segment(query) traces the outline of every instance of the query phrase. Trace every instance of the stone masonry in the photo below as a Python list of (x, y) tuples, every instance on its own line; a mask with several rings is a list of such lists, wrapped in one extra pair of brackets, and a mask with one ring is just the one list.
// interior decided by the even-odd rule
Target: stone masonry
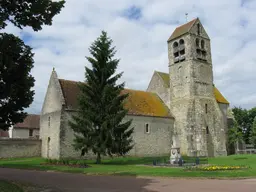
[(184, 34), (178, 35), (174, 32), (168, 41), (169, 72), (170, 76), (170, 97), (171, 103), (170, 108), (175, 117), (174, 131), (178, 138), (179, 137), (181, 152), (184, 155), (192, 156), (198, 154), (198, 155), (211, 156), (226, 155), (225, 124), (225, 118), (218, 104), (214, 95), (213, 75), (210, 44), (210, 40), (199, 19), (196, 19), (183, 26)]
[[(199, 19), (196, 19), (175, 29), (175, 30), (167, 42), (168, 47), (169, 69), (169, 74), (155, 71), (150, 81), (147, 91), (131, 90), (126, 90), (129, 94), (126, 107), (130, 111), (123, 121), (133, 118), (132, 126), (135, 130), (133, 137), (135, 146), (127, 155), (136, 156), (151, 156), (170, 155), (171, 147), (180, 147), (181, 154), (191, 156), (195, 155), (212, 156), (226, 155), (227, 110), (229, 103), (216, 88), (213, 83), (213, 77), (210, 39), (201, 23)], [(78, 82), (59, 79), (55, 70), (53, 70), (48, 87), (41, 113), (40, 122), (40, 138), (42, 141), (42, 149), (41, 153), (43, 157), (52, 158), (80, 158), (80, 152), (74, 150), (73, 145), (74, 133), (69, 126), (68, 122), (77, 109)], [(95, 157), (90, 152), (85, 158)]]

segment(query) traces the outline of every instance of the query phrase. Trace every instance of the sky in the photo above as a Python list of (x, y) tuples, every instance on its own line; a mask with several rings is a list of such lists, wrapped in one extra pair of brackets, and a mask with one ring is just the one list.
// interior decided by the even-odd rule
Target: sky
[(78, 81), (84, 81), (84, 66), (90, 66), (85, 57), (90, 55), (88, 49), (94, 40), (100, 35), (102, 30), (107, 32), (117, 50), (115, 57), (120, 59), (118, 72), (124, 71), (121, 81), (125, 81), (126, 87), (132, 89), (146, 90), (154, 71), (168, 72), (167, 40), (177, 26), (187, 23), (185, 13), (188, 13), (188, 21), (198, 17), (211, 39), (212, 58), (213, 64), (214, 83), (230, 103), (230, 107), (237, 106), (248, 109), (256, 106), (256, 90), (255, 86), (256, 80), (256, 38), (255, 34), (256, 28), (256, 0), (216, 0), (212, 1), (200, 0), (110, 0), (66, 0), (65, 6), (59, 14), (55, 16), (51, 26), (43, 26), (43, 30), (36, 32), (28, 27), (21, 30), (10, 24), (6, 27), (5, 31), (16, 35), (23, 39), (25, 43), (33, 48), (34, 56), (34, 67), (31, 73), (35, 78), (35, 94), (34, 101), (26, 111), (30, 113), (40, 113), (51, 73), (54, 66), (59, 78)]

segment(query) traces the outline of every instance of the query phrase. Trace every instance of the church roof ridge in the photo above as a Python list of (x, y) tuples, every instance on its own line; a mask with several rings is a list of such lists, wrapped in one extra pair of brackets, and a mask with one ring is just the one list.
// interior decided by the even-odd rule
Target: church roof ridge
[(190, 31), (191, 28), (194, 24), (199, 18), (196, 18), (184, 24), (177, 27), (169, 38), (167, 42), (168, 42), (178, 37), (179, 37), (184, 34)]

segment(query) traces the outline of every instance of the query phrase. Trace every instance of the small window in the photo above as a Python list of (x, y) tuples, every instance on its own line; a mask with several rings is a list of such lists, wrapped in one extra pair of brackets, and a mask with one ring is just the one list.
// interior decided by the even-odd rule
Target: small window
[(199, 39), (197, 37), (196, 42), (196, 47), (199, 47)]
[(33, 129), (29, 129), (29, 137), (32, 137), (33, 135)]
[(197, 32), (199, 36), (201, 33), (201, 27), (199, 23), (197, 25)]
[(204, 49), (205, 47), (205, 43), (203, 39), (201, 42), (201, 48)]
[(209, 105), (205, 104), (205, 112), (207, 115), (208, 111), (208, 106)]
[(173, 48), (174, 48), (178, 47), (178, 43), (176, 42), (173, 43)]
[(50, 117), (48, 117), (48, 127), (50, 127)]
[(147, 122), (145, 125), (145, 132), (148, 133), (150, 132), (149, 128), (149, 124)]
[(206, 128), (206, 134), (209, 134), (209, 129), (207, 125)]
[(182, 45), (184, 44), (184, 40), (182, 39), (181, 38), (179, 42), (181, 46)]
[(184, 49), (180, 51), (180, 55), (184, 55), (185, 54), (185, 50)]

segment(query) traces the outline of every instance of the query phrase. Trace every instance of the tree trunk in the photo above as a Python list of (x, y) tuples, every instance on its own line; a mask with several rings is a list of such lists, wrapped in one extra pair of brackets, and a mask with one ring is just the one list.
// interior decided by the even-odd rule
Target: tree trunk
[(97, 157), (96, 164), (101, 164), (101, 157), (100, 153), (97, 153)]

